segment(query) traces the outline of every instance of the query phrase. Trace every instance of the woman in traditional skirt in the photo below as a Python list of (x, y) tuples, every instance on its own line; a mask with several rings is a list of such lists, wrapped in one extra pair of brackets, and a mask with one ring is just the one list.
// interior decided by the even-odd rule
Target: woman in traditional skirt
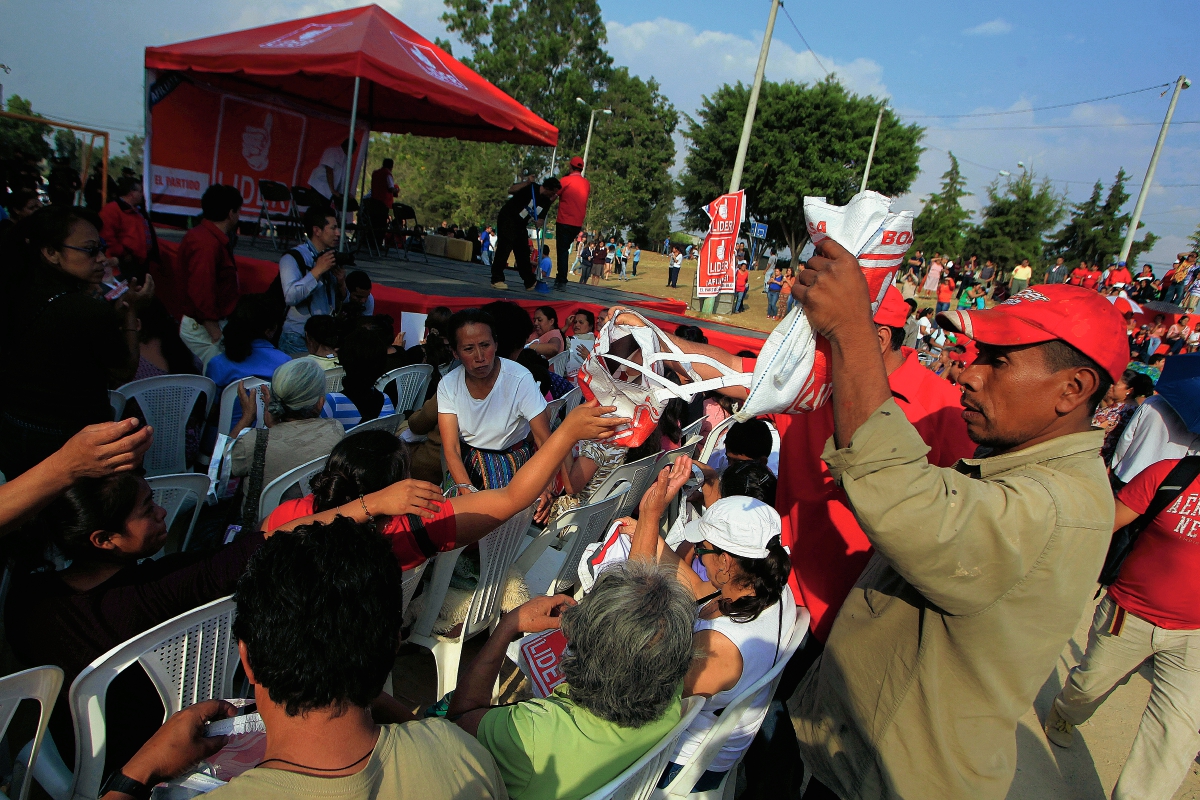
[(450, 341), (461, 364), (444, 377), (438, 387), (438, 422), (448, 474), (446, 485), (471, 486), (477, 489), (494, 489), (506, 486), (515, 473), (550, 435), (545, 400), (530, 372), (518, 363), (498, 356), (493, 321), (490, 315), (476, 308), (454, 313), (448, 324)]

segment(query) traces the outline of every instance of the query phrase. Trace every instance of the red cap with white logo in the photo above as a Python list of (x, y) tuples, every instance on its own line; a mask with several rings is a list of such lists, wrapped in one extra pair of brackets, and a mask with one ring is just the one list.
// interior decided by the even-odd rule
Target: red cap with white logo
[(939, 313), (938, 320), (942, 327), (961, 333), (985, 345), (1008, 346), (1036, 344), (1059, 339), (1074, 347), (1095, 361), (1115, 382), (1119, 380), (1129, 359), (1129, 351), (1125, 321), (1113, 305), (1095, 291), (1071, 285), (1054, 284), (1025, 289), (1006, 301), (988, 310), (961, 309)]

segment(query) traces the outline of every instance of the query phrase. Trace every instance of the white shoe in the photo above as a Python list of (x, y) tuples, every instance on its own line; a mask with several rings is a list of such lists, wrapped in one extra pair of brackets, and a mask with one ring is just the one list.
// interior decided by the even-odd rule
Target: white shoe
[(499, 282), (495, 282), (491, 284), (491, 288), (499, 290), (507, 290), (509, 287), (505, 282), (501, 281)]
[(1056, 703), (1052, 703), (1047, 715), (1044, 730), (1048, 740), (1059, 747), (1068, 748), (1073, 742), (1075, 729), (1075, 725), (1066, 720), (1059, 714)]

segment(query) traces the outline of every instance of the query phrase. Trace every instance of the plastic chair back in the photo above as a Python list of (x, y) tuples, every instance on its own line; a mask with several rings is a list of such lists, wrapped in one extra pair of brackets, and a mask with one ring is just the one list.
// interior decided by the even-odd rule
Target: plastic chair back
[(402, 608), (406, 609), (412, 601), (414, 595), (417, 587), (429, 562), (427, 561), (409, 570), (402, 571)]
[(582, 800), (646, 800), (650, 797), (666, 766), (670, 751), (701, 710), (705, 698), (698, 696), (684, 698), (681, 705), (681, 721), (649, 751), (606, 785), (586, 796)]
[(404, 421), (403, 415), (397, 414), (390, 414), (363, 422), (358, 423), (345, 432), (346, 437), (347, 436), (366, 431), (375, 430), (383, 430), (394, 435), (400, 423)]
[(623, 465), (614, 470), (595, 491), (591, 497), (595, 500), (603, 500), (613, 495), (622, 483), (627, 483), (630, 488), (624, 495), (613, 518), (629, 516), (636, 507), (644, 494), (657, 476), (658, 472), (656, 468), (660, 454), (653, 454), (635, 462)]
[(326, 385), (326, 393), (340, 392), (342, 389), (342, 385), (345, 374), (345, 370), (339, 367), (325, 371)]
[(699, 443), (699, 437), (692, 436), (690, 440), (685, 436), (685, 444), (672, 450), (663, 452), (659, 455), (658, 459), (656, 472), (667, 466), (673, 464), (676, 459), (681, 456), (693, 457), (696, 449)]
[(696, 460), (706, 463), (723, 439), (725, 433), (736, 421), (735, 417), (730, 416), (712, 428), (705, 441)]
[(548, 402), (545, 409), (549, 426), (552, 431), (556, 430), (561, 421), (562, 416), (561, 412), (566, 400), (566, 394), (562, 397)]
[[(228, 435), (233, 427), (233, 410), (239, 406), (238, 391), (238, 383), (244, 383), (247, 393), (259, 386), (269, 386), (269, 381), (254, 377), (249, 377), (227, 385), (222, 391), (218, 410), (217, 433)], [(256, 420), (255, 427), (263, 427), (265, 423), (261, 420)]]
[(0, 678), (0, 736), (4, 735), (21, 701), (29, 699), (36, 700), (40, 705), (38, 721), (34, 738), (21, 752), (14, 767), (13, 778), (9, 788), (9, 796), (15, 800), (24, 800), (28, 793), (38, 755), (44, 739), (51, 714), (64, 678), (63, 670), (56, 666), (44, 666), (22, 671)]
[(143, 465), (148, 475), (178, 474), (187, 471), (185, 448), (187, 424), (200, 394), (205, 395), (204, 416), (207, 417), (216, 397), (216, 385), (211, 379), (201, 376), (172, 374), (137, 380), (121, 386), (117, 391), (129, 401), (136, 400), (145, 418), (146, 423), (154, 428), (153, 443), (145, 455)]
[(97, 797), (103, 776), (106, 751), (105, 730), (105, 698), (108, 687), (118, 674), (135, 664), (140, 664), (152, 681), (166, 710), (165, 719), (183, 708), (205, 700), (232, 697), (234, 674), (239, 661), (237, 643), (230, 630), (236, 609), (233, 600), (227, 597), (213, 601), (160, 624), (112, 649), (95, 660), (81, 672), (70, 688), (69, 698), (76, 739), (73, 797), (80, 799)]
[(703, 417), (682, 428), (682, 441), (686, 442), (693, 436), (699, 434), (699, 433), (704, 421)]
[(569, 350), (565, 350), (549, 359), (549, 366), (550, 370), (559, 375), (565, 377), (567, 373), (567, 369), (571, 358), (571, 354)]
[(434, 367), (427, 364), (416, 364), (388, 371), (375, 382), (375, 390), (385, 393), (388, 385), (394, 382), (396, 386), (397, 397), (394, 406), (398, 415), (402, 415), (408, 411), (414, 411), (424, 404)]
[(258, 186), (261, 198), (264, 202), (285, 203), (290, 203), (292, 199), (291, 192), (287, 185), (282, 183), (261, 178), (258, 182)]
[(122, 418), (126, 402), (125, 396), (119, 392), (114, 390), (108, 390), (108, 396), (113, 412), (113, 420), (118, 421)]
[(286, 491), (295, 486), (299, 486), (303, 496), (311, 492), (310, 483), (312, 478), (323, 470), (329, 456), (325, 455), (294, 468), (283, 474), (265, 486), (260, 495), (258, 514), (258, 519), (263, 520), (279, 506)]
[(576, 388), (564, 396), (566, 400), (564, 417), (577, 407), (583, 400), (583, 395), (581, 390), (577, 387)]
[(565, 590), (577, 582), (577, 567), (587, 546), (600, 540), (611, 523), (616, 517), (616, 511), (630, 488), (626, 484), (606, 499), (565, 512), (558, 517), (547, 533), (555, 539), (564, 531), (568, 532), (560, 547), (565, 556), (557, 574), (546, 591), (547, 596), (552, 596)]
[(208, 476), (200, 473), (180, 473), (180, 474), (151, 477), (146, 480), (152, 490), (154, 502), (165, 509), (167, 513), (165, 522), (168, 529), (172, 526), (186, 500), (191, 496), (195, 496), (195, 504), (185, 536), (180, 547), (181, 552), (187, 550), (200, 512), (205, 503), (210, 484)]
[(700, 743), (689, 761), (665, 789), (666, 797), (681, 798), (690, 796), (695, 800), (702, 798), (715, 800), (727, 793), (732, 797), (732, 787), (729, 783), (730, 776), (736, 776), (736, 762), (728, 771), (721, 785), (707, 792), (692, 793), (691, 789), (721, 750), (746, 711), (759, 696), (765, 695), (769, 701), (780, 681), (789, 660), (799, 648), (808, 634), (811, 617), (809, 611), (803, 607), (797, 607), (795, 626), (787, 643), (774, 666), (763, 676), (740, 694), (725, 708)]

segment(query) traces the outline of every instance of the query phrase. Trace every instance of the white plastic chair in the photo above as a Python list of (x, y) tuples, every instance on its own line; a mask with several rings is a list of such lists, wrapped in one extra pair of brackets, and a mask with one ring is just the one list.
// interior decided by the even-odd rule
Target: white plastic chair
[(397, 399), (394, 405), (398, 416), (408, 411), (414, 411), (423, 405), (434, 367), (427, 364), (416, 364), (388, 371), (375, 382), (375, 390), (386, 393), (387, 385), (396, 382)]
[[(629, 487), (627, 483), (606, 499), (564, 512), (529, 544), (516, 562), (517, 570), (525, 575), (531, 593), (542, 593), (551, 596), (565, 591), (577, 582), (577, 566), (587, 546), (600, 540), (615, 517), (615, 513)], [(553, 569), (552, 576), (544, 591), (540, 588), (547, 573)]]
[(61, 687), (64, 675), (63, 670), (56, 666), (44, 666), (22, 671), (0, 678), (0, 737), (5, 733), (21, 701), (29, 699), (36, 700), (40, 705), (38, 721), (34, 737), (21, 751), (17, 757), (8, 796), (0, 792), (0, 797), (22, 800), (27, 796), (50, 717)]
[(437, 667), (437, 695), (439, 699), (456, 687), (462, 647), (466, 640), (483, 631), (493, 629), (499, 618), (501, 602), (509, 569), (516, 559), (519, 547), (536, 508), (536, 502), (502, 524), (478, 542), (480, 562), (479, 580), (460, 632), (455, 639), (439, 637), (431, 631), (443, 604), (455, 564), (464, 548), (437, 554), (433, 564), (433, 574), (425, 592), (425, 604), (408, 641), (423, 646), (433, 653)]
[[(221, 393), (217, 422), (217, 433), (228, 435), (233, 427), (233, 410), (239, 406), (239, 401), (237, 393), (239, 382), (244, 384), (248, 392), (260, 386), (270, 386), (268, 381), (253, 376), (228, 384)], [(255, 427), (264, 427), (265, 423), (263, 420), (256, 420)]]
[(709, 791), (692, 793), (691, 789), (721, 750), (746, 711), (756, 699), (764, 695), (768, 704), (782, 678), (782, 673), (791, 657), (800, 647), (808, 633), (811, 617), (807, 608), (797, 607), (795, 626), (787, 644), (782, 650), (776, 663), (767, 673), (736, 697), (721, 713), (716, 722), (701, 741), (690, 760), (665, 789), (654, 794), (656, 800), (671, 798), (690, 798), (694, 800), (733, 800), (736, 786), (736, 773), (741, 760), (741, 755), (726, 773), (725, 777), (717, 787)]
[(339, 366), (335, 368), (325, 371), (326, 385), (326, 393), (340, 392), (342, 389), (342, 385), (345, 374), (345, 370)]
[(681, 706), (681, 721), (649, 751), (606, 785), (586, 796), (582, 800), (646, 800), (650, 797), (666, 766), (669, 752), (699, 713), (703, 705), (704, 698), (696, 696), (683, 699)]
[(583, 399), (582, 390), (577, 387), (563, 397), (567, 400), (564, 405), (565, 410), (564, 417), (582, 403)]
[(570, 350), (566, 350), (554, 356), (548, 360), (550, 370), (556, 374), (565, 377), (567, 373), (567, 369), (571, 358), (571, 354)]
[(294, 468), (276, 478), (263, 488), (259, 500), (258, 517), (260, 521), (264, 519), (279, 506), (286, 491), (295, 486), (300, 486), (302, 496), (309, 494), (311, 490), (310, 485), (311, 479), (324, 469), (329, 456), (325, 455)]
[(673, 464), (675, 460), (681, 456), (693, 457), (700, 440), (697, 436), (693, 436), (690, 440), (685, 434), (684, 440), (685, 444), (672, 450), (663, 452), (659, 455), (656, 472), (669, 465)]
[(145, 455), (143, 465), (148, 475), (178, 474), (187, 471), (185, 447), (186, 443), (186, 426), (200, 394), (205, 395), (204, 415), (206, 419), (216, 397), (216, 384), (210, 379), (204, 376), (171, 374), (134, 381), (121, 386), (117, 391), (128, 401), (137, 401), (147, 424), (154, 428), (153, 443)]
[(611, 473), (592, 495), (595, 500), (607, 499), (619, 489), (622, 483), (628, 484), (629, 490), (624, 495), (613, 518), (629, 516), (638, 505), (642, 497), (658, 475), (657, 466), (660, 454), (653, 454), (642, 459), (619, 467)]
[(346, 437), (347, 436), (366, 431), (375, 430), (383, 430), (390, 434), (395, 435), (397, 427), (405, 420), (401, 414), (389, 414), (389, 415), (378, 417), (374, 419), (358, 423), (345, 432)]
[(704, 417), (701, 417), (683, 428), (682, 431), (682, 441), (686, 442), (693, 436), (698, 434), (704, 422)]
[(735, 424), (736, 420), (734, 417), (730, 416), (712, 428), (705, 441), (696, 460), (701, 462), (706, 463), (723, 439), (728, 428)]
[(194, 495), (195, 503), (191, 518), (184, 538), (179, 551), (187, 550), (202, 507), (205, 502), (210, 486), (208, 475), (196, 473), (181, 473), (172, 475), (165, 475), (147, 478), (147, 482), (152, 490), (154, 502), (167, 511), (166, 526), (171, 527), (188, 497)]
[(552, 431), (556, 430), (561, 421), (562, 414), (561, 413), (566, 400), (566, 394), (564, 396), (546, 403), (545, 411), (549, 425)]
[[(74, 770), (70, 773), (59, 758), (50, 758), (51, 739), (46, 739), (47, 749), (34, 767), (35, 776), (41, 786), (58, 799), (93, 800), (97, 797), (103, 776), (106, 752), (105, 697), (109, 685), (125, 669), (139, 663), (149, 676), (166, 711), (164, 720), (183, 708), (205, 700), (232, 697), (234, 675), (239, 659), (236, 641), (231, 631), (236, 604), (227, 596), (211, 602), (166, 621), (117, 646), (95, 660), (81, 672), (69, 689), (69, 699), (76, 741)], [(63, 785), (64, 781), (71, 791), (62, 795), (50, 787)]]

